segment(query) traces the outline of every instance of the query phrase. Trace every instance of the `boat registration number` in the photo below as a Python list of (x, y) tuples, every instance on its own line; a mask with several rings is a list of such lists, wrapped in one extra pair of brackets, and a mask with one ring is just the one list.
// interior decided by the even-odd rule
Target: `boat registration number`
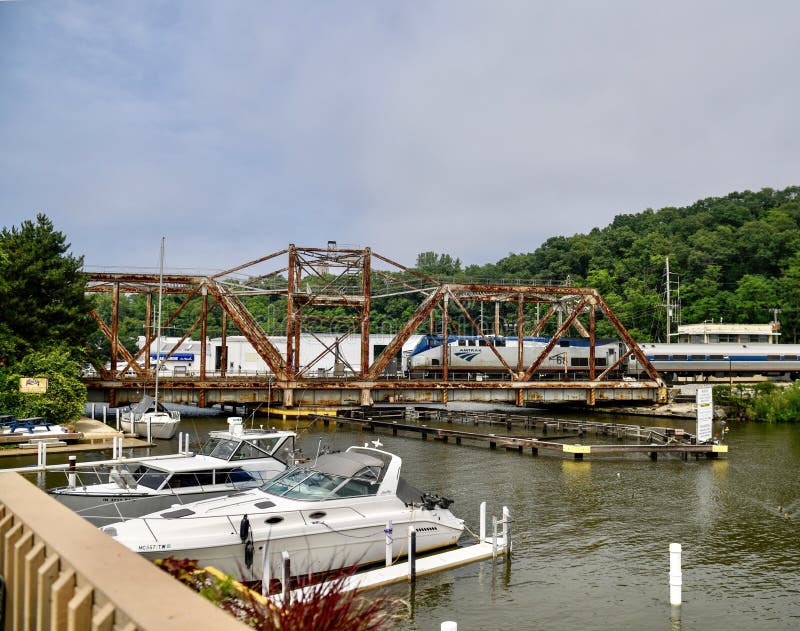
[(162, 551), (171, 549), (171, 544), (145, 544), (137, 546), (137, 551), (141, 552)]

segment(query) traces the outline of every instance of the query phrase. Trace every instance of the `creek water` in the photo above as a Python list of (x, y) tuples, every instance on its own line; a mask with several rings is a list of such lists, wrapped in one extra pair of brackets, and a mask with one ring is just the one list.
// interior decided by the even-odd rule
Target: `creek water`
[[(378, 438), (386, 449), (404, 457), (403, 474), (416, 487), (455, 499), (452, 510), (477, 533), (480, 501), (487, 501), (489, 514), (499, 515), (504, 504), (511, 510), (513, 550), (510, 559), (489, 560), (418, 579), (417, 584), (391, 587), (386, 593), (400, 601), (401, 630), (438, 630), (443, 620), (457, 621), (459, 631), (543, 629), (800, 629), (800, 426), (733, 425), (725, 438), (730, 451), (723, 459), (664, 457), (652, 462), (646, 455), (595, 458), (579, 461), (543, 453), (538, 457), (479, 446), (455, 445), (382, 432), (372, 434), (312, 425), (299, 421), (299, 443), (308, 455), (315, 452), (320, 441), (336, 450)], [(678, 609), (669, 606), (669, 543), (683, 544), (683, 603)], [(182, 430), (192, 432), (194, 444), (210, 430), (225, 427), (225, 419), (183, 419)], [(607, 420), (620, 423), (656, 424), (648, 419), (616, 416)], [(693, 429), (693, 422), (657, 420), (658, 424)], [(295, 424), (256, 419), (257, 423), (295, 430)], [(158, 445), (157, 452), (175, 451), (178, 439)], [(465, 431), (507, 432), (469, 426)], [(5, 460), (1, 466), (19, 466)], [(93, 459), (81, 453), (80, 460)]]

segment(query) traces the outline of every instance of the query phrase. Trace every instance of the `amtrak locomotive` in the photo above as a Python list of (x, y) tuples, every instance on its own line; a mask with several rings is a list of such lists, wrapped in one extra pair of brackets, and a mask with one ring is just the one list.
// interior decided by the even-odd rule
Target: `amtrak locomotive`
[[(517, 337), (448, 336), (447, 344), (443, 344), (444, 338), (440, 335), (427, 335), (422, 337), (407, 359), (407, 369), (411, 378), (438, 377), (443, 373), (443, 352), (447, 352), (448, 371), (455, 378), (467, 378), (472, 374), (501, 377), (509, 372), (497, 356), (513, 371), (517, 370), (519, 342)], [(560, 378), (578, 373), (587, 376), (589, 369), (589, 340), (584, 338), (561, 338), (539, 367), (534, 378)], [(617, 340), (604, 339), (595, 341), (595, 368), (601, 371), (617, 362), (626, 347)], [(551, 340), (546, 337), (524, 337), (523, 342), (523, 365), (526, 369), (537, 360)]]

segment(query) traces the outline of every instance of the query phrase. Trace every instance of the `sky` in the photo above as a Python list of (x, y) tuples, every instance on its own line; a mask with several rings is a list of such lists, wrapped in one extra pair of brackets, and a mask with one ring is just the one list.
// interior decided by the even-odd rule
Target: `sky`
[(0, 227), (10, 228), (44, 213), (67, 238), (73, 255), (84, 256), (86, 270), (157, 270), (162, 236), (166, 238), (165, 270), (205, 274), (226, 269), (288, 247), (325, 247), (328, 241), (372, 251), (411, 266), (420, 252), (448, 253), (466, 265), (494, 263), (511, 253), (532, 252), (550, 237), (583, 233), (608, 225), (614, 217), (749, 190), (800, 185), (800, 83), (798, 79), (800, 3), (793, 0), (596, 1), (470, 0), (389, 1), (104, 0), (0, 2)]

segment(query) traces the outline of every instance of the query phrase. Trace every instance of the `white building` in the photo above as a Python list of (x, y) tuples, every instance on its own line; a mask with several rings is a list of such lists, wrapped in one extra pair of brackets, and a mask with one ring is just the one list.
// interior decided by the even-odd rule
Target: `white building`
[(778, 343), (780, 334), (780, 324), (776, 322), (765, 324), (740, 324), (705, 322), (700, 324), (678, 325), (678, 343), (767, 343), (771, 344)]

